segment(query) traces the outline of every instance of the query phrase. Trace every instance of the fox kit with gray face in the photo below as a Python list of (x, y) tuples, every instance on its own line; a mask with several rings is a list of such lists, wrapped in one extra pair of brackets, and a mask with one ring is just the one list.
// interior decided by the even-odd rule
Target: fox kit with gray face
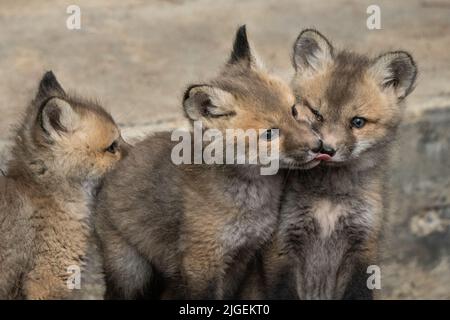
[(111, 116), (96, 104), (66, 94), (57, 81), (52, 72), (47, 72), (40, 83), (38, 93), (27, 110), (26, 115), (17, 133), (6, 176), (0, 176), (0, 299), (61, 299), (69, 297), (69, 290), (66, 282), (70, 274), (68, 268), (72, 266), (82, 269), (85, 261), (90, 233), (89, 221), (92, 193), (103, 174), (111, 168), (122, 157), (120, 133)]
[[(241, 274), (252, 254), (269, 239), (276, 225), (281, 185), (280, 177), (276, 175), (261, 175), (257, 165), (186, 164), (174, 165), (171, 159), (171, 151), (176, 143), (170, 141), (170, 133), (161, 133), (149, 137), (135, 146), (132, 152), (106, 179), (99, 196), (96, 226), (103, 249), (107, 287), (107, 298), (124, 298), (128, 299), (144, 297), (183, 298), (208, 298), (217, 299), (234, 297), (238, 290)], [(268, 131), (263, 136), (272, 143), (280, 143), (280, 156), (291, 166), (302, 166), (314, 159), (320, 147), (320, 141), (306, 122), (297, 122), (291, 113), (295, 100), (288, 86), (259, 67), (248, 45), (245, 28), (241, 27), (237, 33), (231, 58), (220, 75), (210, 83), (191, 86), (184, 95), (183, 103), (185, 114), (191, 121), (202, 121), (204, 129), (214, 128), (222, 132), (226, 129), (279, 129), (279, 135), (274, 137)]]
[(315, 30), (305, 30), (299, 36), (294, 46), (293, 60), (296, 71), (292, 84), (298, 104), (298, 117), (309, 121), (320, 134), (323, 141), (322, 151), (316, 158), (318, 166), (308, 171), (291, 172), (281, 207), (280, 225), (274, 245), (266, 254), (270, 258), (267, 266), (270, 286), (269, 295), (273, 298), (332, 299), (360, 299), (372, 297), (372, 291), (367, 288), (367, 267), (377, 262), (377, 239), (382, 219), (383, 203), (383, 175), (386, 170), (386, 160), (388, 151), (402, 116), (404, 98), (412, 91), (417, 73), (414, 61), (408, 53), (400, 51), (386, 53), (374, 59), (344, 51), (336, 51), (327, 39)]

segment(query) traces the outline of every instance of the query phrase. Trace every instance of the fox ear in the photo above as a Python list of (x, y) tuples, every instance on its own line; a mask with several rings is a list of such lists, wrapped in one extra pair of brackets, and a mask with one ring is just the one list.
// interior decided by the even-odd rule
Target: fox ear
[(44, 74), (39, 84), (39, 88), (38, 90), (37, 97), (41, 99), (45, 99), (49, 97), (56, 96), (61, 97), (65, 95), (65, 93), (63, 89), (57, 80), (55, 76), (52, 71), (49, 71)]
[(252, 67), (261, 68), (262, 64), (257, 56), (252, 52), (248, 39), (245, 25), (241, 25), (243, 26), (239, 27), (236, 33), (232, 51), (228, 63), (231, 64), (242, 64), (248, 67)]
[(409, 53), (402, 51), (396, 51), (394, 52), (389, 52), (380, 56), (375, 60), (370, 68), (371, 73), (383, 90), (388, 89), (392, 90), (393, 89), (396, 95), (399, 100), (403, 99), (413, 91), (417, 73), (417, 67), (412, 57)]
[(235, 115), (234, 107), (235, 101), (233, 95), (226, 91), (209, 85), (194, 85), (189, 87), (184, 95), (183, 102), (183, 106), (185, 114), (191, 121), (210, 119)]
[(78, 125), (79, 121), (79, 115), (72, 107), (68, 102), (59, 98), (50, 98), (41, 108), (41, 112), (39, 118), (41, 127), (45, 133), (54, 139), (59, 137), (62, 133), (66, 133), (75, 130)]
[(322, 71), (327, 65), (333, 61), (333, 48), (330, 42), (320, 33), (313, 29), (305, 29), (300, 34), (294, 44), (293, 51), (293, 64), (296, 71), (308, 74), (313, 74)]

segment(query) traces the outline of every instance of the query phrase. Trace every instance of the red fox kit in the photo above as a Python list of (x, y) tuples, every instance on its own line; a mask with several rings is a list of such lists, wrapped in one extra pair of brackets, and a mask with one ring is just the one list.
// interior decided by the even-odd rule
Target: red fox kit
[[(107, 288), (106, 297), (131, 299), (147, 297), (178, 298), (203, 298), (218, 299), (235, 297), (243, 271), (252, 255), (270, 238), (276, 225), (281, 187), (280, 175), (262, 175), (250, 165), (204, 164), (195, 165), (187, 164), (175, 165), (170, 158), (174, 143), (170, 141), (170, 133), (161, 133), (149, 137), (144, 141), (136, 145), (129, 155), (106, 179), (99, 196), (96, 225), (103, 250)], [(231, 57), (221, 74), (215, 79), (205, 84), (191, 86), (184, 95), (183, 104), (185, 115), (192, 121), (202, 121), (204, 129), (215, 128), (222, 132), (227, 128), (238, 129), (266, 129), (263, 137), (271, 143), (279, 142), (281, 163), (285, 158), (290, 166), (302, 166), (314, 159), (321, 146), (321, 141), (306, 122), (297, 122), (294, 117), (295, 109), (294, 97), (287, 85), (258, 66), (247, 40), (245, 27), (241, 27), (237, 33)], [(279, 135), (272, 135), (272, 128), (279, 129)]]
[(400, 51), (386, 53), (374, 59), (344, 51), (336, 51), (327, 39), (315, 30), (304, 30), (295, 42), (293, 59), (296, 72), (292, 84), (299, 106), (299, 117), (310, 121), (314, 129), (320, 133), (324, 144), (317, 159), (321, 164), (312, 170), (292, 172), (287, 183), (285, 199), (281, 205), (280, 224), (274, 245), (265, 255), (270, 257), (265, 269), (269, 275), (267, 295), (271, 298), (333, 299), (372, 299), (372, 292), (367, 285), (367, 266), (377, 263), (377, 240), (382, 218), (383, 204), (383, 178), (389, 148), (401, 119), (404, 99), (413, 89), (417, 72), (415, 63), (408, 53)]
[(90, 203), (97, 184), (104, 173), (108, 171), (123, 156), (122, 143), (119, 130), (110, 115), (95, 103), (67, 95), (57, 81), (52, 72), (47, 72), (40, 83), (37, 95), (28, 108), (24, 119), (17, 133), (6, 175), (0, 177), (0, 299), (61, 299), (70, 297), (67, 282), (69, 274), (67, 269), (72, 266), (82, 268), (85, 261), (90, 235)]

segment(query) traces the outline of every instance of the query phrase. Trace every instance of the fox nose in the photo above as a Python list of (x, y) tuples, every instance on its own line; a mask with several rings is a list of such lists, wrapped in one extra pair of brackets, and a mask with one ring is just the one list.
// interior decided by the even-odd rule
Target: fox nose
[(320, 151), (321, 153), (329, 155), (331, 157), (333, 157), (335, 155), (336, 151), (334, 148), (328, 145), (324, 144), (322, 144), (322, 149)]
[(310, 150), (315, 153), (319, 153), (322, 149), (323, 148), (323, 144), (322, 140), (319, 139), (317, 145), (313, 148)]

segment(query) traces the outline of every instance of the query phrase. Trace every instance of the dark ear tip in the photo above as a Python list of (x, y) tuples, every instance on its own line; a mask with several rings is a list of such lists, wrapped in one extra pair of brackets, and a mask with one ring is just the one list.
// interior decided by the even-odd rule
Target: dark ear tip
[(183, 102), (184, 102), (190, 97), (190, 93), (191, 89), (195, 87), (197, 85), (191, 85), (187, 87), (183, 95)]
[(238, 28), (237, 32), (237, 36), (243, 37), (247, 37), (246, 27), (245, 23), (244, 25), (242, 25)]
[(320, 35), (322, 35), (317, 29), (313, 28), (305, 28), (307, 29), (303, 29), (300, 33), (299, 37), (300, 37), (305, 34), (308, 33), (314, 33)]
[(328, 46), (331, 53), (333, 54), (334, 49), (332, 43), (320, 32), (317, 29), (313, 28), (306, 28), (301, 31), (294, 43), (294, 55), (296, 51), (296, 49), (300, 41), (310, 37), (310, 33), (316, 35), (324, 41), (325, 41)]
[(56, 78), (55, 73), (54, 75), (53, 71), (49, 70), (50, 71), (45, 72), (39, 84), (39, 92), (38, 94), (42, 97), (48, 96), (50, 94), (65, 94), (64, 91)]
[(390, 51), (380, 55), (378, 58), (389, 55), (398, 56), (402, 56), (408, 60), (413, 66), (417, 66), (413, 57), (409, 52), (402, 50), (398, 50), (396, 51)]
[(316, 34), (317, 35), (322, 38), (329, 44), (331, 44), (330, 43), (326, 37), (320, 32), (317, 29), (313, 28), (305, 28), (307, 29), (303, 29), (298, 36), (295, 43), (297, 43), (300, 39), (305, 37), (306, 36), (310, 33)]
[(406, 51), (398, 50), (400, 51), (393, 51), (387, 52), (378, 56), (374, 61), (376, 62), (383, 58), (384, 68), (388, 68), (392, 74), (396, 77), (397, 81), (401, 81), (403, 84), (403, 92), (401, 96), (397, 96), (400, 101), (407, 96), (414, 90), (418, 72), (416, 63), (410, 53)]
[(233, 46), (232, 52), (229, 61), (229, 63), (233, 63), (237, 62), (241, 60), (244, 60), (249, 62), (251, 60), (251, 56), (249, 43), (248, 41), (246, 29), (246, 25), (242, 25), (237, 29), (236, 33)]
[(47, 78), (56, 78), (52, 70), (49, 70), (45, 72), (43, 77), (44, 79)]
[(56, 82), (56, 77), (53, 72), (54, 71), (48, 70), (50, 71), (46, 71), (41, 80), (41, 83), (46, 84), (48, 84)]
[(183, 95), (183, 102), (185, 102), (189, 97), (190, 99), (190, 93), (192, 89), (199, 87), (208, 86), (207, 84), (195, 84), (188, 86)]
[(45, 72), (40, 81), (41, 85), (45, 85), (55, 83), (57, 81), (55, 76), (53, 72), (51, 70), (46, 72)]
[(246, 25), (241, 25), (238, 29), (236, 33), (235, 40), (235, 49), (237, 49), (236, 46), (241, 46), (249, 48), (248, 47), (248, 40), (246, 28)]
[(401, 50), (402, 51), (396, 51), (393, 53), (399, 54), (405, 56), (405, 59), (407, 59), (411, 66), (411, 71), (412, 75), (411, 80), (411, 84), (407, 91), (405, 93), (405, 97), (409, 95), (415, 88), (416, 79), (417, 79), (418, 70), (417, 65), (413, 57), (409, 52)]
[(309, 65), (308, 58), (306, 57), (313, 55), (315, 51), (320, 49), (328, 51), (333, 58), (334, 56), (334, 49), (330, 41), (321, 33), (317, 29), (313, 28), (307, 28), (302, 30), (296, 39), (293, 45), (292, 54), (292, 63), (296, 71), (300, 64), (305, 65)]
[(406, 56), (409, 61), (416, 70), (417, 68), (417, 66), (415, 61), (413, 57), (409, 52), (405, 51), (401, 50), (403, 51), (395, 51), (392, 53), (399, 54)]
[(411, 72), (413, 73), (413, 81), (416, 78), (418, 71), (417, 65), (413, 57), (409, 52), (403, 50), (400, 50), (396, 51), (391, 51), (383, 54), (378, 57), (377, 59), (388, 55), (400, 57), (400, 55), (405, 63), (409, 63), (411, 68)]

